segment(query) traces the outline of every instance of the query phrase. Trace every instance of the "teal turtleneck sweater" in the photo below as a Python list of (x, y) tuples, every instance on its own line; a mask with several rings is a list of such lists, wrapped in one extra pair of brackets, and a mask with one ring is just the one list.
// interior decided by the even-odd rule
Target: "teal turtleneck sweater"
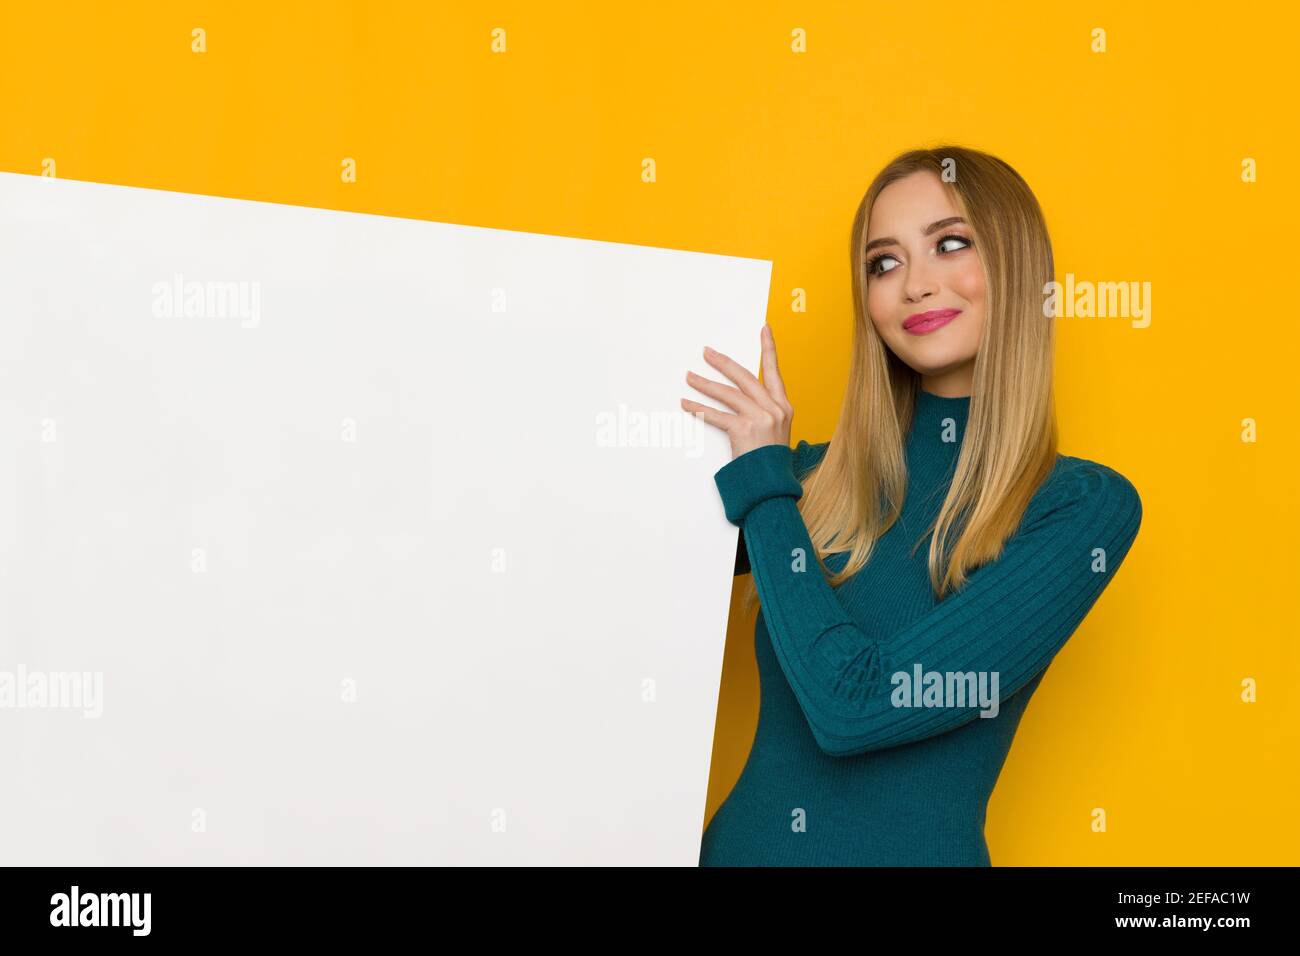
[[(1113, 577), (1138, 532), (1142, 510), (1138, 492), (1122, 474), (1093, 461), (1060, 455), (998, 559), (972, 571), (963, 588), (936, 602), (927, 577), (928, 538), (909, 556), (910, 549), (940, 509), (964, 435), (970, 399), (943, 397), (921, 390), (906, 441), (908, 488), (901, 517), (879, 540), (866, 566), (837, 589), (822, 575), (798, 505), (802, 479), (830, 444), (767, 445), (739, 455), (714, 474), (728, 520), (740, 527), (761, 605), (754, 641), (762, 695), (756, 736), (742, 775), (703, 833), (700, 865), (991, 865), (983, 831), (987, 804), (1026, 706), (1050, 663)], [(841, 552), (825, 559), (832, 572), (843, 568), (849, 555)]]

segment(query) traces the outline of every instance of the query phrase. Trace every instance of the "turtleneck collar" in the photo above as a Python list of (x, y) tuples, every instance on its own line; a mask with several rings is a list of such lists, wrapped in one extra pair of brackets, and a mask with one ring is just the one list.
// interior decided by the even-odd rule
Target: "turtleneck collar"
[(964, 427), (969, 412), (970, 396), (950, 397), (941, 396), (918, 388), (916, 395), (914, 421), (934, 424), (951, 417), (959, 427)]
[(946, 397), (917, 389), (912, 425), (908, 436), (909, 458), (913, 467), (925, 461), (938, 462), (945, 466), (955, 459), (963, 441), (969, 412), (970, 396)]

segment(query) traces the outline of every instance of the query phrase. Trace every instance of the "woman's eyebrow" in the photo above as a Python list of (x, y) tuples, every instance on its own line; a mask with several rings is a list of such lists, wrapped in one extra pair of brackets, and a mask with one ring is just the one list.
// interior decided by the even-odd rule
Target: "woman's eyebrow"
[[(922, 235), (927, 236), (945, 227), (958, 223), (965, 224), (964, 218), (960, 216), (955, 216), (936, 221), (924, 229)], [(897, 239), (890, 237), (883, 237), (871, 241), (864, 247), (864, 253), (880, 246), (900, 244)]]

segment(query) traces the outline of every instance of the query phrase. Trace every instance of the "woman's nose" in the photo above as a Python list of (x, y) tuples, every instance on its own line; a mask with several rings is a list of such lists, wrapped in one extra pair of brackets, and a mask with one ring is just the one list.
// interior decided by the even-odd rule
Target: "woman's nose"
[(937, 290), (937, 283), (928, 276), (915, 272), (910, 272), (905, 285), (905, 292), (910, 302), (920, 302), (923, 298), (933, 295)]

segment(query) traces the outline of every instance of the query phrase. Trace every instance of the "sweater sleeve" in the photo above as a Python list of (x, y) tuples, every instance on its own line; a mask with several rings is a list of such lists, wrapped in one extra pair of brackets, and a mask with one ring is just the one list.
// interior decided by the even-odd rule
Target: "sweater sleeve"
[[(792, 453), (792, 462), (793, 472), (797, 480), (801, 482), (807, 471), (820, 460), (828, 446), (827, 441), (813, 446), (805, 441), (801, 441)], [(743, 526), (740, 526), (733, 576), (752, 573)]]
[(797, 451), (780, 444), (763, 446), (736, 457), (714, 474), (727, 518), (742, 528), (760, 604), (777, 657), (819, 747), (831, 756), (850, 756), (913, 742), (945, 733), (979, 717), (981, 706), (901, 706), (893, 675), (933, 672), (996, 677), (998, 701), (1005, 701), (1046, 667), (1096, 601), (1126, 555), (1138, 532), (1142, 511), (1139, 495), (1128, 479), (1104, 465), (1072, 458), (1076, 466), (1054, 473), (1030, 502), (1018, 531), (1007, 540), (999, 557), (970, 572), (965, 585), (897, 634), (876, 633), (856, 623), (822, 573), (797, 502), (803, 491), (795, 467), (811, 446), (801, 441)]

